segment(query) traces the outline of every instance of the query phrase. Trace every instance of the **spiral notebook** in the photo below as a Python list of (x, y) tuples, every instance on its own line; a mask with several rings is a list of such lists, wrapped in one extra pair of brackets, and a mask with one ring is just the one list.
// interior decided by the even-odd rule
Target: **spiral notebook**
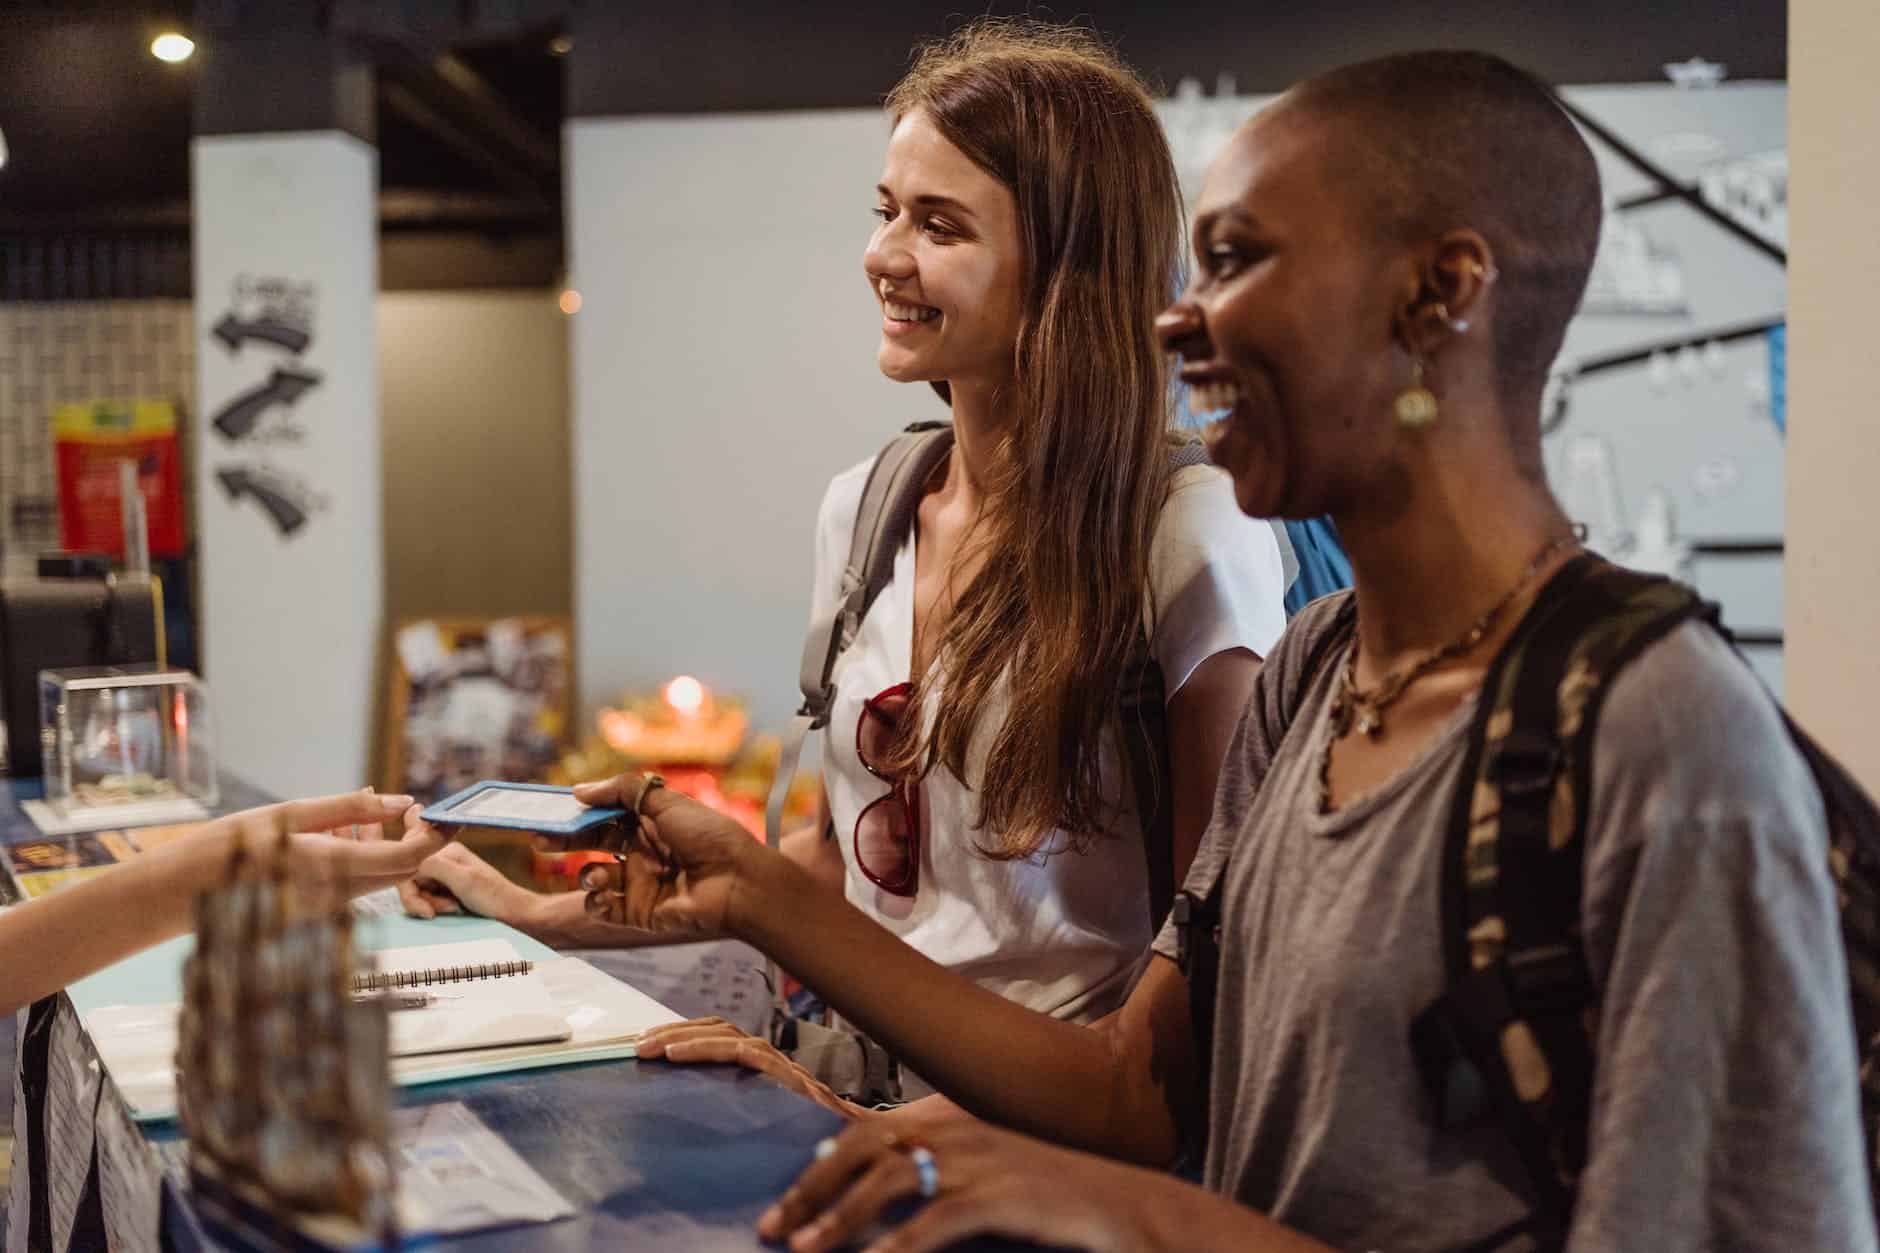
[[(424, 1007), (392, 1011), (391, 1068), (395, 1084), (412, 1085), (539, 1067), (633, 1056), (633, 1040), (650, 1027), (681, 1020), (658, 1002), (574, 957), (525, 960), (507, 938), (488, 938), (386, 949), (371, 954), (372, 972), (359, 980), (361, 994), (423, 992)], [(175, 1117), (176, 1004), (81, 1005), (80, 1020), (135, 1119), (141, 1122)]]
[(394, 1060), (418, 1055), (566, 1041), (573, 1030), (555, 1007), (542, 975), (504, 939), (480, 940), (394, 949), (372, 954), (373, 970), (354, 979), (356, 995), (385, 994), (396, 1002), (400, 994), (414, 994), (426, 1004), (392, 1011), (390, 1052)]

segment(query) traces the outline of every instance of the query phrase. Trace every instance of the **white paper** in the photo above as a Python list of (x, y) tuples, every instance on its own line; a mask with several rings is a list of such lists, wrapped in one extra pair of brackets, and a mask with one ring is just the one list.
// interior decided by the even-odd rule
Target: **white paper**
[[(566, 1040), (572, 1031), (553, 1003), (541, 975), (532, 969), (526, 973), (423, 985), (416, 989), (434, 997), (430, 1005), (390, 1013), (392, 1057), (538, 1044)], [(411, 973), (519, 961), (515, 948), (503, 939), (488, 939), (387, 950), (375, 955), (374, 969), (387, 973)]]
[(60, 835), (108, 829), (173, 824), (206, 820), (211, 816), (209, 810), (196, 800), (179, 797), (160, 801), (68, 809), (63, 816), (43, 800), (23, 800), (20, 806), (43, 835)]
[(392, 1135), (401, 1228), (408, 1233), (455, 1234), (520, 1223), (542, 1223), (573, 1215), (575, 1209), (463, 1103), (453, 1102), (393, 1110)]
[(388, 887), (354, 898), (352, 902), (352, 911), (356, 918), (369, 918), (403, 916), (405, 910), (396, 887)]
[[(576, 1209), (462, 1102), (395, 1108), (391, 1114), (391, 1144), (399, 1228), (406, 1237), (459, 1235), (495, 1227), (546, 1223), (575, 1215)], [(187, 1141), (169, 1140), (154, 1146), (165, 1171), (181, 1186), (189, 1188)]]
[[(406, 1086), (549, 1065), (632, 1057), (632, 1041), (646, 1029), (683, 1020), (659, 1002), (577, 958), (565, 957), (538, 963), (532, 975), (546, 988), (562, 1033), (558, 1041), (421, 1054), (391, 1059), (393, 1082)], [(178, 1005), (106, 1006), (81, 1014), (81, 1022), (136, 1121), (150, 1121), (174, 1117)], [(386, 951), (384, 969), (410, 969), (462, 963), (437, 959), (437, 953), (479, 949), (485, 940)], [(513, 977), (483, 985), (493, 987), (515, 983)], [(395, 1018), (430, 1011), (400, 1011)], [(506, 941), (493, 942), (514, 955)]]
[(445, 668), (448, 658), (439, 628), (435, 622), (425, 621), (409, 625), (396, 633), (396, 646), (401, 663), (407, 675), (414, 680), (424, 680), (440, 675)]
[(589, 808), (569, 793), (507, 788), (490, 788), (448, 811), (451, 818), (499, 819), (559, 825), (580, 817)]

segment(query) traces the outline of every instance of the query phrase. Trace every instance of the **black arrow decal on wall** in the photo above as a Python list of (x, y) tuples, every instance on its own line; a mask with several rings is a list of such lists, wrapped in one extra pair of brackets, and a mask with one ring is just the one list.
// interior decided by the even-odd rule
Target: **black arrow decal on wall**
[(268, 382), (240, 395), (220, 410), (213, 419), (213, 424), (224, 437), (232, 441), (247, 438), (267, 410), (277, 404), (292, 405), (306, 392), (321, 383), (320, 374), (287, 368), (276, 368)]
[(217, 471), (217, 478), (233, 503), (250, 496), (266, 511), (282, 536), (291, 536), (307, 522), (308, 512), (278, 488), (247, 467), (233, 467)]
[(271, 343), (295, 354), (303, 352), (311, 342), (311, 336), (307, 331), (298, 327), (262, 318), (251, 321), (240, 320), (231, 313), (226, 313), (212, 329), (212, 333), (224, 343), (232, 355), (237, 351), (245, 340), (253, 339)]

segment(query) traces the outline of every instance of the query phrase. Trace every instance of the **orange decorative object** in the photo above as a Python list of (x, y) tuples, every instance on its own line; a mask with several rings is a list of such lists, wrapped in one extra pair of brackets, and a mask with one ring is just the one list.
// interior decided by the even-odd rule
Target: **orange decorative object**
[[(605, 778), (625, 770), (655, 770), (665, 778), (668, 786), (738, 821), (758, 840), (764, 839), (764, 802), (775, 767), (776, 748), (765, 736), (740, 757), (749, 720), (740, 702), (719, 697), (696, 677), (680, 675), (664, 684), (657, 692), (625, 697), (619, 707), (602, 708), (597, 717), (598, 738), (565, 755), (552, 780), (567, 783)], [(530, 865), (539, 886), (545, 889), (577, 889), (583, 867), (612, 859), (610, 853), (582, 852), (558, 853), (533, 853)]]
[(722, 765), (731, 759), (744, 739), (749, 720), (742, 706), (734, 701), (720, 701), (699, 679), (680, 675), (664, 685), (657, 694), (630, 699), (623, 708), (602, 709), (598, 721), (601, 737), (612, 749), (630, 759), (651, 763)]

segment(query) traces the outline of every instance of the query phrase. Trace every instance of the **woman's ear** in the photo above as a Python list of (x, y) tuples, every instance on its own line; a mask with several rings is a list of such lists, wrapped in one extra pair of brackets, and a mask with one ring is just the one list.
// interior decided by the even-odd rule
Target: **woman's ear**
[(1472, 321), (1485, 311), (1488, 294), (1498, 276), (1493, 250), (1486, 240), (1474, 230), (1457, 230), (1439, 239), (1422, 267), (1415, 286), (1400, 309), (1397, 324), (1404, 348), (1414, 354), (1432, 354), (1448, 338), (1467, 332)]
[(1448, 234), (1439, 241), (1428, 268), (1426, 282), (1447, 315), (1450, 330), (1459, 333), (1467, 329), (1469, 322), (1485, 311), (1488, 293), (1499, 276), (1493, 250), (1480, 234), (1472, 230), (1458, 230)]

